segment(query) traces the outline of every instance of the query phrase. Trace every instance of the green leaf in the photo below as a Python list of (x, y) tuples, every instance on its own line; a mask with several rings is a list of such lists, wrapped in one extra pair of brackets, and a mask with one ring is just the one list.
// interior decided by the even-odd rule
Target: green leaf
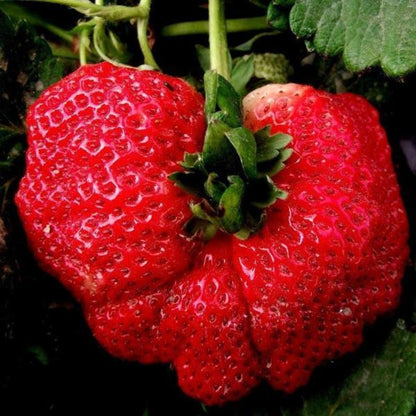
[(34, 345), (30, 347), (29, 346), (28, 350), (36, 359), (39, 362), (43, 365), (45, 365), (45, 366), (49, 364), (49, 359), (47, 353), (44, 348), (38, 345)]
[(205, 112), (207, 119), (211, 115), (217, 111), (218, 84), (219, 80), (218, 74), (213, 71), (209, 70), (204, 73), (204, 78), (205, 100)]
[(269, 160), (264, 162), (258, 163), (257, 167), (259, 175), (265, 175), (272, 176), (276, 174), (285, 167), (285, 162), (292, 154), (294, 150), (287, 148), (282, 150), (276, 158)]
[(191, 205), (191, 210), (195, 217), (187, 223), (186, 230), (191, 233), (198, 233), (207, 239), (214, 235), (216, 229), (234, 234), (239, 238), (245, 238), (258, 231), (265, 217), (264, 210), (279, 198), (286, 198), (286, 193), (276, 187), (268, 175), (281, 169), (284, 165), (284, 161), (290, 156), (291, 150), (285, 148), (292, 137), (282, 134), (270, 135), (270, 128), (266, 128), (254, 134), (242, 125), (241, 106), (241, 98), (230, 83), (214, 71), (207, 71), (204, 76), (205, 92), (205, 106), (207, 125), (202, 153), (189, 154), (185, 153), (184, 160), (179, 164), (186, 170), (173, 173), (168, 177), (180, 187), (203, 199), (201, 203)]
[(213, 119), (208, 125), (206, 131), (202, 155), (205, 168), (208, 172), (216, 172), (220, 174), (229, 167), (234, 167), (235, 170), (239, 164), (237, 156), (232, 145), (225, 135), (230, 129), (229, 125), (222, 121)]
[(33, 27), (40, 28), (52, 33), (66, 44), (72, 46), (74, 39), (71, 32), (53, 24), (54, 16), (47, 16), (36, 13), (33, 9), (23, 6), (24, 1), (20, 1), (4, 0), (0, 4), (0, 10), (12, 19), (19, 21), (24, 21)]
[(290, 157), (294, 150), (285, 147), (291, 142), (292, 137), (286, 134), (280, 133), (270, 136), (270, 128), (267, 127), (256, 132), (254, 136), (257, 144), (257, 171), (259, 175), (267, 175), (272, 176), (279, 172), (284, 166), (284, 162)]
[(191, 153), (185, 152), (183, 161), (179, 163), (185, 169), (193, 172), (197, 172), (206, 173), (202, 158), (202, 154), (200, 153)]
[(372, 415), (383, 416), (412, 416), (415, 405), (416, 387), (416, 335), (406, 329), (403, 321), (399, 320), (396, 326), (384, 344), (374, 355), (364, 358), (350, 373), (341, 385), (335, 385), (325, 391), (316, 392), (302, 397), (302, 404), (297, 407), (290, 406), (281, 408), (283, 416), (368, 416)]
[(280, 31), (276, 30), (272, 31), (259, 33), (255, 35), (248, 40), (236, 46), (231, 48), (233, 50), (243, 52), (250, 52), (252, 49), (255, 42), (260, 39), (264, 37), (271, 36), (275, 36), (281, 33)]
[(236, 60), (231, 72), (231, 83), (234, 88), (240, 96), (246, 95), (246, 86), (249, 81), (254, 73), (254, 55), (248, 55), (250, 56), (242, 57)]
[(270, 126), (260, 130), (255, 133), (255, 136), (257, 144), (257, 162), (265, 162), (275, 158), (279, 155), (281, 150), (287, 146), (293, 138), (289, 135), (281, 133), (270, 136)]
[(222, 113), (221, 119), (231, 127), (238, 127), (241, 123), (242, 114), (241, 113), (241, 98), (230, 83), (217, 73), (213, 71), (207, 71), (204, 76), (205, 96), (205, 111), (208, 122), (211, 116), (219, 111)]
[(243, 180), (237, 176), (229, 176), (230, 186), (224, 191), (219, 204), (220, 210), (225, 211), (221, 219), (221, 223), (225, 231), (229, 233), (235, 233), (241, 229), (244, 219), (241, 209), (241, 206), (244, 194), (245, 186)]
[(226, 189), (226, 185), (222, 182), (219, 180), (219, 176), (215, 173), (210, 173), (204, 185), (205, 190), (210, 199), (215, 202), (216, 205), (218, 205), (224, 192)]
[(205, 72), (209, 70), (210, 68), (210, 52), (209, 48), (199, 44), (198, 43), (195, 47), (197, 55), (198, 60), (203, 71)]
[(269, 5), (267, 12), (267, 20), (270, 26), (280, 31), (284, 31), (288, 29), (289, 28), (289, 24), (288, 17), (287, 13), (277, 6), (271, 2)]
[(253, 135), (249, 130), (244, 127), (239, 127), (230, 130), (226, 132), (226, 136), (230, 142), (233, 146), (240, 160), (243, 170), (247, 178), (254, 178), (257, 176), (256, 149), (256, 142)]
[(263, 209), (273, 204), (276, 200), (284, 195), (283, 191), (279, 190), (268, 176), (252, 181), (250, 188), (248, 196), (250, 200), (250, 204), (255, 207)]
[(204, 197), (204, 193), (202, 191), (205, 181), (205, 177), (200, 174), (196, 172), (190, 172), (178, 171), (169, 175), (169, 179), (173, 181), (179, 187), (189, 193), (196, 196), (200, 197)]
[(193, 203), (190, 204), (190, 209), (193, 215), (193, 217), (187, 222), (185, 226), (185, 230), (191, 235), (199, 234), (206, 241), (212, 239), (215, 235), (217, 231), (221, 226), (220, 222), (216, 215), (211, 215), (208, 213), (209, 209), (206, 205), (205, 200), (197, 204)]
[(337, 55), (342, 53), (347, 68), (356, 72), (372, 66), (379, 65), (389, 76), (402, 76), (416, 69), (416, 24), (416, 2), (409, 0), (297, 0), (290, 13), (290, 25), (295, 34), (311, 41), (314, 48), (317, 52), (326, 55)]
[(233, 127), (238, 127), (241, 123), (242, 114), (241, 113), (241, 99), (240, 95), (236, 92), (232, 85), (221, 76), (217, 74), (218, 78), (218, 90), (217, 101), (219, 108), (223, 111), (226, 116), (227, 123)]
[[(51, 56), (43, 61), (40, 65), (39, 72), (39, 82), (45, 87), (49, 86), (57, 82), (62, 78), (64, 70), (63, 62)], [(37, 95), (39, 95), (41, 91), (38, 89)]]

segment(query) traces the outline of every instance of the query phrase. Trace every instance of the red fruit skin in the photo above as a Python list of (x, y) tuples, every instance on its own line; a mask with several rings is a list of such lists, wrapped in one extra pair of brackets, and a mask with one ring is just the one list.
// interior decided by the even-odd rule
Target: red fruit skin
[(193, 252), (198, 243), (182, 232), (183, 222), (189, 218), (189, 199), (166, 177), (175, 170), (185, 151), (193, 152), (201, 147), (205, 126), (202, 96), (182, 80), (153, 71), (119, 68), (107, 63), (84, 66), (47, 90), (30, 109), (27, 120), (29, 130), (26, 174), (21, 182), (16, 201), (31, 246), (42, 267), (57, 277), (71, 290), (75, 297), (85, 303), (96, 297), (101, 302), (134, 295), (138, 292), (156, 288), (181, 274), (190, 267)]
[(351, 94), (333, 95), (295, 84), (267, 86), (248, 95), (243, 102), (246, 126), (254, 131), (271, 124), (272, 131), (292, 134), (294, 154), (274, 179), (278, 187), (288, 191), (288, 197), (268, 209), (266, 224), (258, 234), (243, 242), (219, 232), (207, 245), (184, 234), (183, 227), (190, 215), (188, 198), (167, 179), (185, 152), (200, 151), (205, 127), (202, 97), (184, 81), (152, 71), (118, 68), (105, 63), (85, 66), (46, 91), (32, 107), (28, 116), (29, 144), (26, 174), (15, 199), (31, 246), (41, 266), (61, 280), (81, 302), (93, 334), (108, 352), (121, 358), (145, 363), (171, 362), (176, 369), (180, 386), (187, 394), (213, 406), (240, 399), (264, 378), (275, 388), (289, 393), (307, 382), (311, 373), (319, 364), (355, 349), (361, 343), (363, 327), (397, 306), (401, 289), (400, 282), (408, 255), (408, 225), (392, 165), (389, 146), (375, 110), (363, 99)]
[(264, 360), (266, 370), (264, 374), (273, 387), (289, 392), (306, 383), (312, 370), (321, 363), (356, 349), (361, 342), (363, 326), (398, 306), (401, 290), (401, 281), (408, 256), (408, 223), (391, 161), (390, 149), (374, 108), (361, 97), (351, 94), (332, 95), (306, 86), (290, 84), (262, 87), (244, 98), (244, 116), (247, 127), (255, 131), (270, 124), (272, 133), (283, 132), (293, 136), (293, 153), (285, 169), (274, 178), (276, 185), (288, 192), (288, 199), (278, 202), (269, 209), (266, 225), (256, 236), (245, 242), (233, 241), (234, 263), (241, 276), (244, 294), (249, 306), (253, 339)]
[(233, 267), (231, 256), (231, 237), (220, 235), (207, 244), (200, 252), (191, 272), (174, 282), (169, 289), (165, 287), (151, 293), (123, 299), (118, 302), (109, 302), (104, 305), (87, 304), (86, 313), (87, 319), (99, 342), (112, 354), (131, 360), (137, 360), (144, 363), (160, 362), (172, 362), (177, 371), (180, 387), (189, 395), (199, 399), (208, 405), (220, 404), (232, 400), (238, 400), (259, 383), (261, 376), (260, 357), (251, 340), (249, 315), (239, 282), (239, 277)]
[(233, 270), (229, 237), (223, 236), (211, 241), (200, 254), (200, 261), (186, 278), (175, 283), (172, 288), (172, 303), (169, 314), (182, 324), (182, 349), (173, 362), (176, 368), (181, 388), (191, 396), (200, 398), (208, 405), (239, 399), (260, 381), (260, 358), (257, 351), (252, 344), (250, 324), (247, 307), (242, 293), (238, 274)]

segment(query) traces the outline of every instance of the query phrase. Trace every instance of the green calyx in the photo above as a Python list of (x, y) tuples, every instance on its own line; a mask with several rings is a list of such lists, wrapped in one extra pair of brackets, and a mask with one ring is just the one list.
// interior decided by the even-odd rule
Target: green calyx
[(191, 234), (202, 233), (205, 238), (210, 239), (218, 229), (234, 235), (244, 240), (259, 230), (265, 220), (265, 209), (275, 202), (286, 197), (286, 193), (276, 187), (271, 177), (283, 168), (292, 151), (286, 147), (292, 138), (285, 134), (270, 135), (270, 128), (266, 128), (254, 133), (243, 126), (240, 97), (231, 84), (215, 71), (207, 71), (204, 78), (206, 99), (205, 110), (207, 121), (207, 128), (202, 152), (184, 155), (184, 159), (180, 164), (184, 170), (173, 173), (170, 177), (178, 186), (201, 199), (199, 203), (190, 205), (194, 216), (186, 226)]

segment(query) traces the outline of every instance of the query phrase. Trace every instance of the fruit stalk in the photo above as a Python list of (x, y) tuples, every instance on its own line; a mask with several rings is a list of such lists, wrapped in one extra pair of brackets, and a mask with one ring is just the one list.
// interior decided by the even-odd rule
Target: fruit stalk
[(148, 29), (149, 17), (151, 5), (151, 0), (142, 0), (140, 4), (143, 7), (148, 11), (146, 17), (137, 20), (137, 34), (138, 40), (143, 56), (145, 65), (149, 65), (155, 69), (160, 69), (156, 62), (151, 51), (147, 37), (148, 33)]
[[(110, 59), (106, 54), (104, 45), (105, 45), (106, 34), (105, 33), (105, 20), (99, 17), (95, 17), (93, 20), (95, 23), (93, 31), (93, 40), (94, 46), (97, 52), (101, 59), (109, 61), (115, 64), (115, 62)], [(100, 6), (104, 6), (103, 0), (95, 0), (95, 5)], [(82, 57), (80, 57), (81, 62)]]
[(107, 6), (100, 4), (95, 4), (85, 0), (38, 0), (39, 2), (43, 2), (62, 5), (70, 7), (87, 16), (92, 17), (100, 17), (105, 18), (106, 21), (118, 21), (127, 20), (135, 18), (146, 18), (149, 14), (149, 9), (141, 3), (137, 6), (133, 7), (118, 5)]
[[(160, 33), (164, 36), (171, 37), (177, 36), (208, 33), (209, 29), (209, 23), (205, 19), (200, 21), (193, 21), (176, 23), (165, 26)], [(258, 17), (247, 18), (225, 19), (227, 33), (234, 33), (246, 31), (261, 30), (265, 30), (270, 29), (266, 19), (262, 16)]]
[(209, 0), (209, 37), (210, 49), (211, 69), (216, 71), (226, 79), (230, 78), (228, 63), (227, 29), (226, 26), (224, 0)]
[(87, 54), (89, 39), (89, 32), (85, 29), (81, 32), (80, 37), (79, 56), (80, 66), (84, 65), (88, 63)]

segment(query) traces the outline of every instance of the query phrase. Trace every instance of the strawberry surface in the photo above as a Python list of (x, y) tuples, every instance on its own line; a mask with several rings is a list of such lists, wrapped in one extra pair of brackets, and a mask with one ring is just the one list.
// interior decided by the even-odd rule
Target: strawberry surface
[(21, 183), (17, 201), (32, 247), (42, 266), (57, 277), (81, 300), (97, 296), (101, 299), (117, 299), (120, 295), (155, 288), (179, 275), (189, 268), (195, 242), (182, 232), (183, 221), (190, 216), (188, 207), (189, 199), (167, 179), (184, 151), (192, 151), (201, 146), (204, 129), (203, 99), (197, 92), (182, 80), (155, 72), (115, 67), (107, 63), (83, 67), (46, 91), (30, 110), (27, 121), (29, 128), (29, 149), (27, 153), (27, 172)]
[(184, 154), (201, 150), (205, 126), (202, 97), (184, 81), (152, 71), (121, 68), (106, 63), (85, 66), (46, 91), (32, 107), (28, 116), (29, 138), (26, 174), (15, 199), (31, 246), (41, 266), (68, 287), (83, 306), (86, 318), (97, 340), (114, 356), (146, 363), (171, 362), (176, 369), (180, 385), (186, 393), (211, 405), (239, 399), (264, 378), (275, 388), (289, 393), (307, 382), (314, 367), (355, 349), (361, 343), (363, 327), (398, 305), (407, 255), (407, 221), (391, 161), (390, 149), (376, 112), (363, 98), (350, 94), (335, 95), (294, 84), (265, 86), (249, 94), (243, 101), (245, 126), (254, 131), (270, 125), (272, 131), (291, 134), (294, 153), (273, 181), (289, 195), (268, 208), (265, 224), (258, 233), (244, 241), (220, 232), (208, 243), (187, 234), (184, 227), (191, 215), (188, 205), (192, 200), (167, 178)]
[(253, 92), (244, 99), (246, 125), (253, 131), (270, 124), (273, 130), (292, 134), (294, 155), (289, 160), (286, 168), (274, 178), (279, 187), (289, 192), (286, 201), (280, 201), (269, 210), (267, 223), (260, 233), (246, 242), (235, 241), (233, 247), (234, 261), (242, 279), (245, 294), (250, 310), (253, 340), (265, 359), (266, 377), (274, 387), (290, 392), (306, 382), (312, 370), (317, 364), (354, 350), (361, 343), (363, 325), (374, 321), (376, 317), (398, 305), (401, 289), (401, 281), (408, 253), (407, 244), (407, 221), (392, 165), (390, 151), (385, 134), (379, 123), (377, 112), (362, 98), (352, 94), (332, 95), (309, 87), (289, 84), (266, 86)]

